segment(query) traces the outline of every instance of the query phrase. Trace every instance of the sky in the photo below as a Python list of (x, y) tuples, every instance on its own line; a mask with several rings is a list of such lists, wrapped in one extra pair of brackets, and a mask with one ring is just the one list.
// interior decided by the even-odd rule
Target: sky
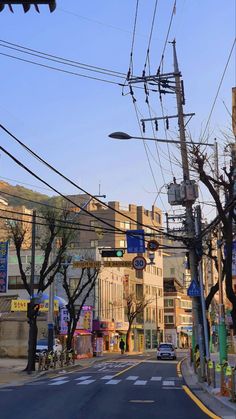
[[(101, 193), (106, 195), (106, 201), (119, 201), (125, 206), (129, 203), (142, 205), (149, 210), (154, 203), (164, 211), (169, 211), (165, 187), (175, 177), (181, 180), (182, 172), (178, 164), (179, 152), (176, 146), (146, 142), (146, 152), (143, 142), (138, 140), (122, 141), (107, 139), (110, 132), (123, 131), (135, 136), (141, 136), (137, 117), (162, 116), (162, 112), (171, 115), (177, 113), (174, 95), (164, 95), (162, 110), (157, 92), (150, 94), (150, 109), (146, 103), (143, 89), (135, 89), (136, 111), (127, 88), (122, 92), (121, 86), (49, 69), (1, 55), (6, 54), (77, 73), (123, 83), (124, 79), (91, 72), (45, 60), (4, 47), (5, 41), (78, 62), (126, 74), (129, 67), (136, 6), (136, 0), (57, 0), (57, 10), (51, 14), (46, 6), (41, 6), (39, 15), (33, 8), (25, 15), (21, 6), (14, 6), (14, 15), (6, 7), (0, 14), (0, 64), (1, 72), (0, 123), (64, 174), (90, 193), (95, 194)], [(184, 80), (186, 105), (184, 111), (196, 113), (186, 128), (194, 140), (199, 141), (205, 129), (210, 113), (236, 34), (236, 0), (177, 0), (176, 9), (167, 41), (175, 39), (180, 69)], [(209, 136), (209, 141), (215, 138), (223, 145), (223, 133), (231, 128), (231, 88), (236, 85), (236, 51), (234, 47), (206, 132)], [(139, 0), (136, 27), (133, 46), (133, 75), (140, 76), (144, 67), (156, 0)], [(174, 4), (174, 0), (158, 0), (149, 51), (150, 73), (155, 74), (159, 66)], [(57, 190), (65, 194), (80, 193), (77, 189), (48, 170), (12, 140), (8, 135), (1, 131), (1, 145)], [(1, 152), (0, 159), (0, 178), (14, 184), (20, 184), (50, 195), (55, 194)], [(163, 72), (173, 72), (172, 45), (167, 42), (163, 62)], [(177, 120), (171, 120), (167, 138), (177, 139)], [(147, 123), (145, 136), (153, 137), (151, 125)], [(157, 134), (158, 138), (165, 138), (165, 132), (161, 124)], [(212, 206), (206, 209), (206, 217), (212, 213)]]

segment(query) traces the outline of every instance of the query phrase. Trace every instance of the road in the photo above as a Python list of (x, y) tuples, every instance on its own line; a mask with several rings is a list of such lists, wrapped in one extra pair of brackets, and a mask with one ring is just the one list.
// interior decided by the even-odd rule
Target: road
[(144, 419), (148, 418), (169, 419), (182, 419), (187, 418), (202, 419), (207, 417), (182, 389), (183, 379), (177, 375), (176, 361), (157, 361), (153, 359), (140, 357), (119, 359), (109, 362), (98, 362), (88, 368), (75, 372), (64, 374), (57, 374), (53, 377), (43, 377), (39, 380), (20, 386), (6, 388), (0, 390), (1, 419), (52, 419)]

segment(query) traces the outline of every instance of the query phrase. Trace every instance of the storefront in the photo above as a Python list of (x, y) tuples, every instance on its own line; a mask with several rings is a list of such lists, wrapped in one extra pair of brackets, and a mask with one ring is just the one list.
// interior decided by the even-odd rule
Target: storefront
[(95, 320), (93, 321), (93, 325), (94, 339), (103, 337), (103, 352), (108, 351), (112, 352), (117, 345), (117, 335), (115, 331), (115, 324), (114, 322), (102, 321)]

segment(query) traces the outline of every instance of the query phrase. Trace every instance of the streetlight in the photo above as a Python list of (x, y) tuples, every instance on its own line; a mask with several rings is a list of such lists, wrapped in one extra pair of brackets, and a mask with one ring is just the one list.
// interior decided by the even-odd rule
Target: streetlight
[[(144, 140), (160, 142), (167, 143), (177, 144), (181, 144), (181, 141), (172, 140), (162, 139), (152, 138), (144, 137), (132, 136), (124, 132), (115, 132), (108, 135), (108, 136), (113, 139), (124, 140), (136, 139), (140, 140)], [(206, 145), (210, 146), (214, 146), (214, 144), (210, 143), (204, 144), (206, 143), (201, 142), (185, 141), (186, 144), (197, 145), (202, 145), (206, 146)]]

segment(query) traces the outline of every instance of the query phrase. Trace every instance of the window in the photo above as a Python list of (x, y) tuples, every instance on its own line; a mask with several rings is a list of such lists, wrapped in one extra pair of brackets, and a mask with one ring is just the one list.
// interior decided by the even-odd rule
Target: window
[(172, 299), (164, 299), (164, 306), (167, 307), (174, 307), (174, 300)]
[(188, 316), (180, 315), (180, 320), (182, 324), (191, 324), (192, 322), (192, 316)]
[(120, 240), (119, 245), (119, 247), (124, 248), (126, 248), (127, 247), (126, 240)]
[(174, 324), (174, 316), (172, 315), (166, 315), (164, 316), (165, 322), (165, 324)]
[(180, 307), (182, 308), (191, 309), (192, 307), (192, 303), (191, 301), (181, 300), (180, 303)]
[(120, 224), (120, 228), (126, 230), (130, 230), (130, 222), (128, 221), (123, 221), (125, 222), (121, 221)]
[(90, 241), (90, 245), (93, 249), (93, 247), (97, 247), (98, 245), (98, 240), (92, 240)]

